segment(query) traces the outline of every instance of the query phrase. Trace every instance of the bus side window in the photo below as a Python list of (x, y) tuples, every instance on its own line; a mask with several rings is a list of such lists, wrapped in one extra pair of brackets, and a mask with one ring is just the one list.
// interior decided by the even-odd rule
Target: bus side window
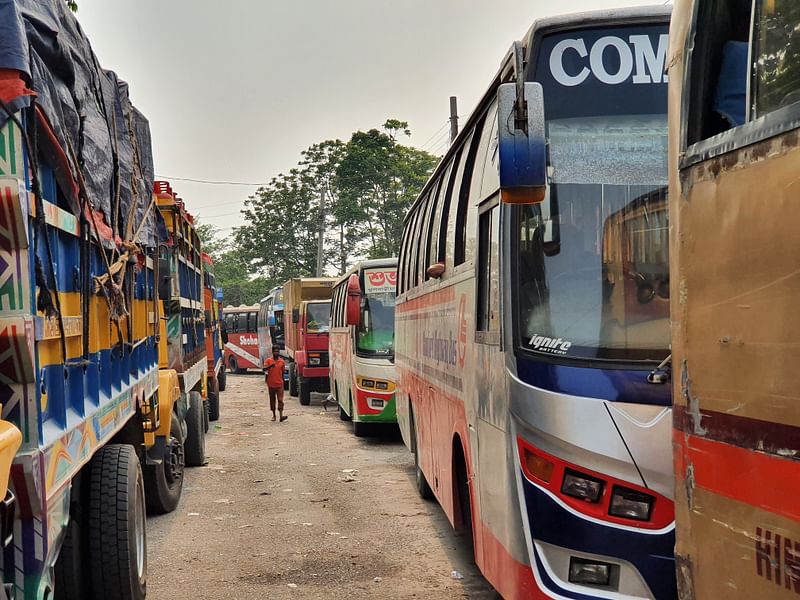
[(427, 256), (426, 237), (424, 234), (426, 224), (430, 215), (430, 205), (433, 200), (433, 195), (435, 192), (435, 188), (431, 188), (426, 194), (424, 200), (420, 205), (418, 210), (419, 216), (415, 224), (413, 235), (415, 242), (413, 252), (413, 263), (410, 267), (412, 283), (414, 287), (419, 286), (424, 280), (424, 270), (428, 267), (423, 267), (424, 257)]
[(755, 15), (752, 51), (754, 72), (752, 78), (752, 97), (753, 119), (790, 105), (800, 101), (800, 4), (795, 0), (772, 0), (757, 3), (758, 10)]
[(248, 324), (247, 333), (257, 333), (257, 312), (249, 312), (248, 315)]
[(478, 253), (477, 276), (477, 304), (476, 319), (477, 341), (487, 343), (499, 343), (499, 335), (494, 333), (490, 336), (483, 336), (480, 332), (499, 332), (499, 291), (498, 287), (499, 273), (499, 206), (497, 196), (481, 207), (478, 222)]
[(470, 141), (464, 164), (464, 170), (460, 182), (455, 228), (454, 264), (458, 266), (473, 257), (474, 249), (467, 244), (468, 234), (471, 230), (470, 225), (474, 224), (475, 210), (470, 208), (471, 188), (474, 171), (475, 160), (486, 120), (486, 113), (479, 120), (475, 128), (475, 133)]
[[(452, 254), (447, 257), (448, 261), (452, 259), (453, 266), (458, 266), (464, 262), (466, 239), (464, 228), (466, 224), (466, 198), (463, 203), (464, 211), (462, 215), (462, 194), (465, 186), (464, 182), (469, 180), (467, 173), (471, 173), (471, 166), (467, 170), (474, 132), (466, 138), (459, 152), (459, 158), (452, 185), (452, 194), (448, 222), (447, 238), (452, 240), (451, 250)], [(468, 194), (468, 182), (466, 186)]]
[(482, 155), (479, 151), (478, 160), (476, 163), (476, 172), (480, 172), (481, 176), (479, 199), (486, 198), (498, 190), (500, 185), (498, 156), (499, 148), (497, 114), (497, 106), (496, 101), (489, 110), (489, 114), (485, 131), (489, 133), (482, 142), (481, 148), (486, 152)]
[(432, 265), (439, 262), (445, 263), (445, 249), (447, 229), (447, 218), (449, 213), (450, 199), (448, 192), (452, 180), (451, 176), (453, 169), (453, 161), (451, 161), (447, 168), (442, 172), (437, 202), (437, 208), (431, 225), (432, 229), (429, 247), (429, 253), (428, 264)]
[(713, 0), (699, 4), (693, 46), (689, 84), (686, 88), (689, 111), (687, 118), (687, 146), (701, 141), (744, 123), (747, 115), (747, 98), (746, 94), (748, 71), (747, 63), (748, 43), (750, 37), (751, 7), (752, 0)]
[(416, 255), (419, 245), (419, 238), (417, 234), (418, 224), (424, 208), (424, 199), (414, 210), (413, 214), (409, 218), (407, 229), (407, 250), (405, 254), (404, 273), (404, 291), (408, 291), (412, 289), (416, 286), (415, 280), (416, 276), (415, 268), (416, 264)]
[(427, 273), (427, 269), (431, 264), (428, 259), (430, 252), (432, 237), (432, 233), (435, 216), (439, 209), (438, 205), (439, 189), (441, 182), (440, 178), (431, 188), (426, 213), (426, 217), (421, 230), (420, 247), (420, 251), (418, 255), (418, 268), (420, 272), (420, 282), (428, 281), (429, 277)]

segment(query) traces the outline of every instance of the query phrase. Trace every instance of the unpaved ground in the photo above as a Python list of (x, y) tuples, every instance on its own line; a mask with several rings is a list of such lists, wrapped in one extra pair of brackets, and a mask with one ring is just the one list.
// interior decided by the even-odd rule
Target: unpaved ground
[[(207, 438), (208, 466), (187, 470), (183, 499), (173, 514), (148, 519), (149, 569), (148, 596), (150, 600), (350, 599), (363, 598), (455, 598), (492, 599), (497, 598), (472, 564), (461, 538), (455, 535), (438, 505), (418, 499), (413, 483), (413, 458), (396, 432), (375, 438), (357, 439), (332, 407), (324, 413), (317, 394), (308, 408), (287, 396), (288, 422), (271, 423), (261, 375), (228, 375), (228, 388), (221, 396), (221, 420), (211, 429)], [(463, 574), (463, 581), (452, 578), (453, 570)]]

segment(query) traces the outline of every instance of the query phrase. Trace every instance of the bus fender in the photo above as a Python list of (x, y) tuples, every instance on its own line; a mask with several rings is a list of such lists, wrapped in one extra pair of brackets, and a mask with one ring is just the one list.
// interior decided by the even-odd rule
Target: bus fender
[(159, 372), (159, 426), (156, 432), (156, 436), (166, 439), (170, 435), (171, 415), (180, 399), (180, 386), (177, 373), (174, 369), (161, 369)]

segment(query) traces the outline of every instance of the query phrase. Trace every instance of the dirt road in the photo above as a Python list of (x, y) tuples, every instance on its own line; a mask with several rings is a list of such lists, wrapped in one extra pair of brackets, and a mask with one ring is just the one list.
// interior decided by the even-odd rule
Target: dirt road
[[(413, 485), (413, 459), (397, 433), (369, 439), (354, 438), (350, 425), (339, 420), (337, 410), (322, 411), (320, 395), (314, 395), (311, 406), (303, 407), (287, 395), (288, 422), (271, 423), (260, 375), (228, 375), (228, 388), (221, 396), (221, 420), (211, 429), (207, 438), (208, 466), (188, 470), (181, 504), (173, 514), (148, 519), (148, 599), (153, 600), (223, 600), (376, 598), (491, 599), (497, 598), (472, 564), (460, 538), (455, 535), (438, 505), (419, 499)], [(463, 575), (464, 580), (453, 579), (453, 570)]]

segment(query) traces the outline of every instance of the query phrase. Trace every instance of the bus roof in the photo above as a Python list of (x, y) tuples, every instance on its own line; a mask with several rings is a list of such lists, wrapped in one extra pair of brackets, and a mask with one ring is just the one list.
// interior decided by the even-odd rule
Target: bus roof
[(358, 273), (361, 269), (365, 269), (379, 267), (397, 267), (398, 263), (398, 259), (395, 257), (391, 258), (369, 259), (357, 262), (341, 276), (336, 281), (332, 287), (336, 287), (349, 278), (353, 274)]
[(260, 309), (260, 305), (240, 305), (235, 307), (229, 306), (223, 308), (223, 313), (227, 313), (248, 312), (257, 311)]
[[(652, 5), (646, 6), (580, 12), (536, 19), (523, 38), (526, 65), (530, 66), (533, 62), (529, 52), (535, 36), (544, 30), (564, 30), (624, 24), (634, 24), (638, 22), (669, 21), (672, 10), (672, 5)], [(442, 157), (429, 178), (404, 216), (404, 224), (425, 195), (449, 164), (449, 160), (463, 142), (482, 113), (482, 109), (493, 100), (497, 86), (504, 82), (513, 81), (513, 46), (503, 57), (499, 68), (486, 91), (472, 111), (453, 142)]]

